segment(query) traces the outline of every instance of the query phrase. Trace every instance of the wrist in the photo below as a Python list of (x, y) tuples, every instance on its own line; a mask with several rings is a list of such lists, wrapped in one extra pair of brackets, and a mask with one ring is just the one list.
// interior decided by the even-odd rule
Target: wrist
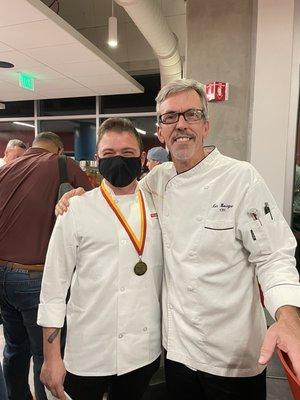
[(288, 305), (284, 305), (277, 309), (276, 314), (275, 312), (275, 317), (277, 321), (287, 319), (285, 318), (289, 319), (293, 318), (298, 319), (300, 318), (299, 308), (294, 306)]

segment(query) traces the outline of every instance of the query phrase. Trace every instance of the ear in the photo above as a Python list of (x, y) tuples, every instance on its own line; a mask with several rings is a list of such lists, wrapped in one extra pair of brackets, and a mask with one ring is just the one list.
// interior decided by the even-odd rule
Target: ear
[(144, 151), (142, 151), (141, 156), (141, 166), (143, 166), (146, 160), (146, 152)]
[(158, 138), (161, 143), (164, 143), (165, 142), (164, 138), (162, 134), (162, 130), (159, 124), (156, 129)]
[(204, 128), (203, 139), (207, 138), (207, 137), (209, 133), (209, 129), (210, 125), (209, 126), (209, 121), (205, 121), (204, 124)]

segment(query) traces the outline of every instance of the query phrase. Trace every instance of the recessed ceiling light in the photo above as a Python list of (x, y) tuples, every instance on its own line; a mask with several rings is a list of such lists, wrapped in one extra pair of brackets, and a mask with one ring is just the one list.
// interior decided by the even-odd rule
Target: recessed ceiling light
[(14, 64), (8, 62), (2, 61), (0, 61), (0, 68), (13, 68), (14, 66)]

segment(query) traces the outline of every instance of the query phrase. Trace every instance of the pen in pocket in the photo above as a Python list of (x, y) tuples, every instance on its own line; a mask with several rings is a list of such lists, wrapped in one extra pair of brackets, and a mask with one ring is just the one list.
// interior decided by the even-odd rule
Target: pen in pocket
[(264, 210), (265, 214), (265, 215), (269, 213), (272, 220), (273, 220), (273, 218), (268, 202), (265, 202)]

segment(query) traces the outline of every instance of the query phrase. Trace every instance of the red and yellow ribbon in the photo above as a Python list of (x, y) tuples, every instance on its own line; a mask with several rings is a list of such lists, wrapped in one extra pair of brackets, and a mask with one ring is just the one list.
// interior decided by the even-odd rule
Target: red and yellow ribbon
[(117, 217), (127, 233), (139, 256), (141, 257), (143, 253), (145, 242), (147, 226), (146, 219), (146, 214), (144, 200), (142, 194), (139, 189), (137, 193), (138, 197), (140, 220), (140, 238), (138, 238), (127, 221), (120, 209), (117, 205), (105, 186), (104, 181), (102, 181), (100, 188), (101, 192), (103, 196), (114, 213)]

